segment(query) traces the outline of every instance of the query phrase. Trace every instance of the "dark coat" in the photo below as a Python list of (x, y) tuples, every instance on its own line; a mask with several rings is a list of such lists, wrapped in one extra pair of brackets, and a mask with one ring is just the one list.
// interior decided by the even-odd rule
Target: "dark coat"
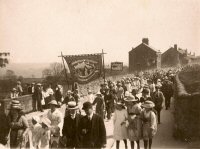
[(0, 123), (1, 121), (0, 126), (0, 144), (6, 145), (7, 141), (7, 139), (6, 139), (8, 135), (9, 131), (9, 125), (8, 118), (5, 113), (4, 114), (1, 110), (0, 115)]
[(60, 90), (56, 90), (55, 93), (55, 98), (57, 102), (62, 102), (62, 94)]
[(73, 96), (69, 97), (67, 95), (64, 99), (63, 104), (66, 104), (67, 106), (68, 102), (73, 101), (75, 101), (76, 102)]
[(66, 136), (67, 139), (65, 143), (66, 143), (66, 147), (73, 147), (71, 148), (75, 147), (78, 148), (76, 147), (81, 147), (81, 143), (80, 128), (80, 124), (82, 116), (78, 114), (76, 114), (76, 116), (74, 120), (72, 119), (70, 115), (67, 115), (64, 119), (63, 129), (62, 132), (63, 136)]
[(100, 115), (103, 119), (104, 117), (105, 103), (102, 97), (96, 97), (93, 103), (94, 106), (96, 103), (96, 112), (99, 116)]
[(161, 91), (157, 91), (153, 93), (152, 98), (155, 105), (155, 109), (162, 109), (162, 108), (165, 98), (162, 92)]
[(84, 116), (81, 121), (81, 128), (82, 142), (83, 148), (99, 148), (103, 147), (106, 143), (106, 130), (103, 119), (98, 115), (96, 114), (94, 114), (92, 118), (92, 120), (89, 120), (87, 116)]

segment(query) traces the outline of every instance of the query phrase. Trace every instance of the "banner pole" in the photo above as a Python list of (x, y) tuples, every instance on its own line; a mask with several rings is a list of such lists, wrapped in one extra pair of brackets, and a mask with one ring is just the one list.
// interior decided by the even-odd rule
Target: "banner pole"
[(64, 60), (62, 52), (61, 51), (61, 55), (64, 68), (66, 81), (69, 88), (69, 86), (68, 82), (69, 84), (68, 79), (66, 68), (64, 62)]
[(104, 56), (104, 52), (102, 48), (102, 54), (103, 58), (102, 56), (103, 62), (103, 73), (104, 85), (105, 83), (105, 69)]

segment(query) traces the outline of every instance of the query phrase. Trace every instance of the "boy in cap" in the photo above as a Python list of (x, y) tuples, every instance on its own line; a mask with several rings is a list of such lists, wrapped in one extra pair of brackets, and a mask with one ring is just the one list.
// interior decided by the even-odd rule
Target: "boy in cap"
[(84, 110), (86, 114), (81, 120), (80, 128), (82, 139), (82, 148), (100, 148), (105, 147), (106, 143), (106, 131), (103, 119), (98, 115), (93, 112), (92, 104), (89, 102), (85, 102), (83, 105), (83, 110)]

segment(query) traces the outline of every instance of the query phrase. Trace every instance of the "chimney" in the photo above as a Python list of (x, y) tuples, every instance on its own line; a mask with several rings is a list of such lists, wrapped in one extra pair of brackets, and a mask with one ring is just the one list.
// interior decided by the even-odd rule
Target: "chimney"
[(142, 43), (146, 43), (145, 44), (149, 45), (149, 39), (147, 38), (143, 38), (142, 41)]
[(195, 56), (195, 52), (194, 51), (193, 56)]
[(174, 49), (177, 50), (177, 44), (174, 44)]

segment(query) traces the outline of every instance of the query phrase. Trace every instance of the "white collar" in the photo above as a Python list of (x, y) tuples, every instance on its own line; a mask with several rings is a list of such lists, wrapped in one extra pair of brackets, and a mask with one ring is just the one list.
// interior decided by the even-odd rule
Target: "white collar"
[(76, 115), (77, 114), (72, 114), (74, 115), (70, 115), (72, 119), (75, 119)]
[(89, 116), (88, 117), (91, 121), (94, 114), (92, 111), (92, 114)]

